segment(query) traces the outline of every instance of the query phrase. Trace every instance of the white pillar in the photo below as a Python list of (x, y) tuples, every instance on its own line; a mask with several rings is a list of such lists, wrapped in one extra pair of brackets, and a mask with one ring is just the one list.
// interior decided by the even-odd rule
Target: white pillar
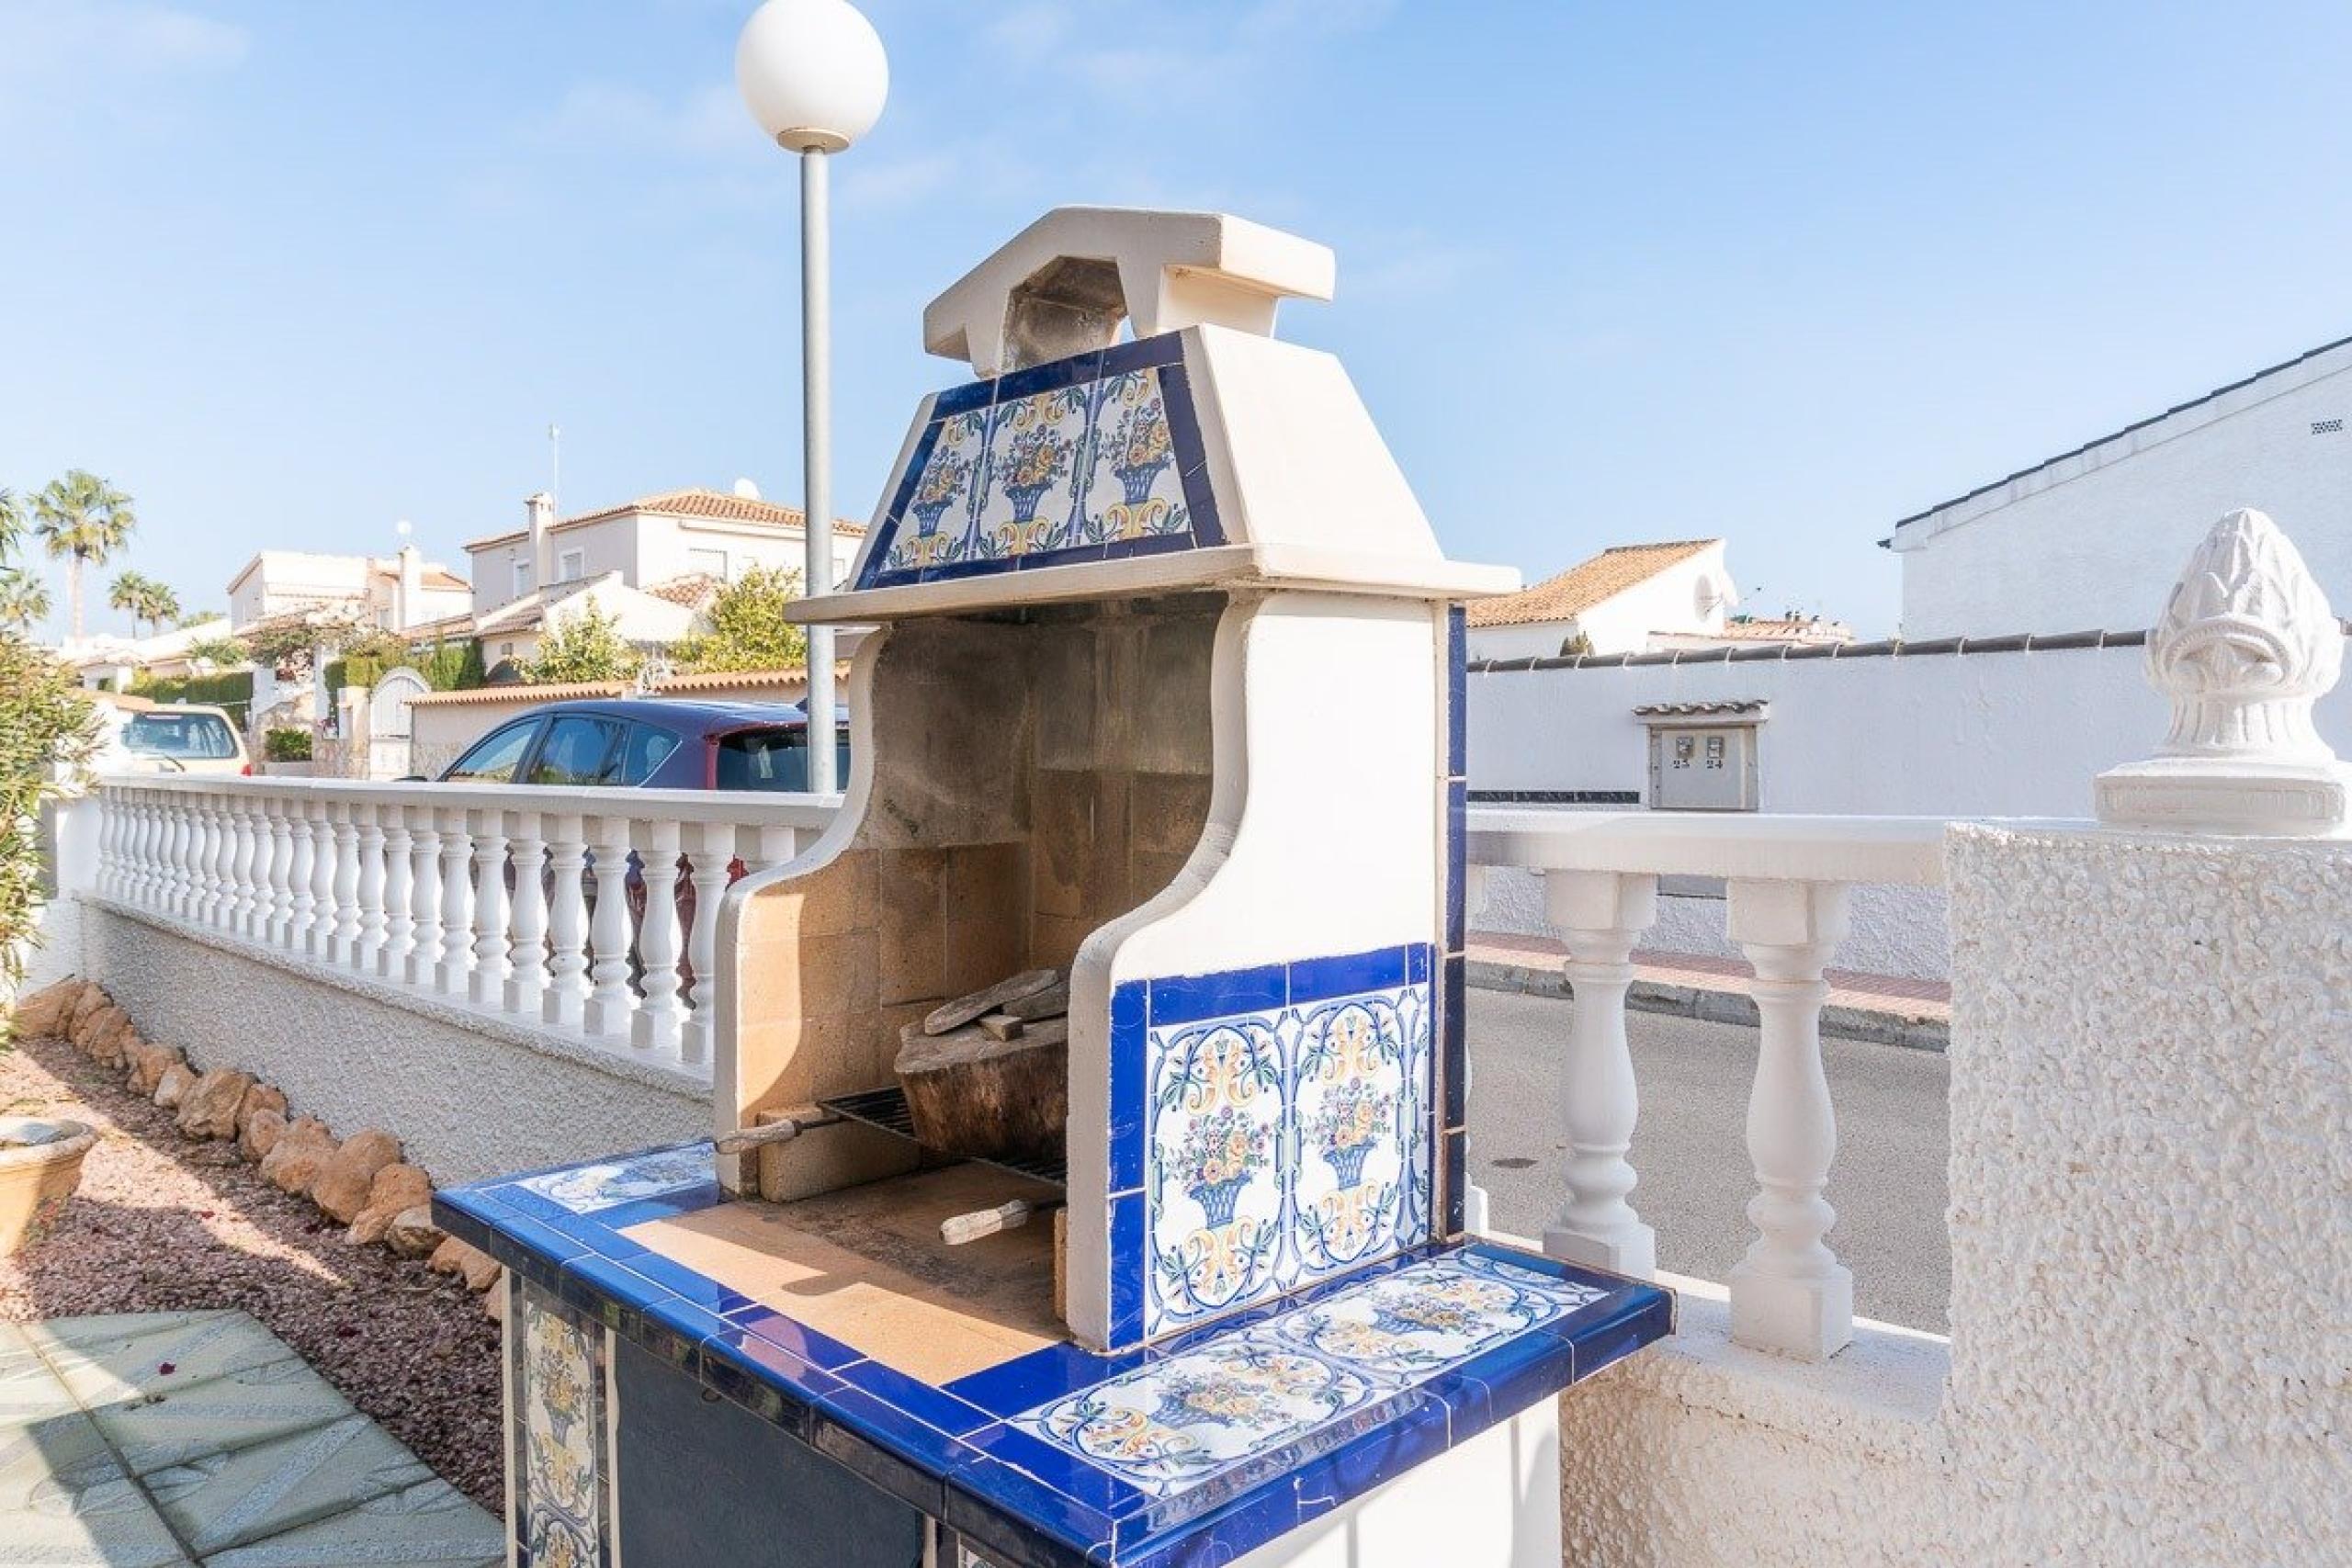
[(637, 949), (642, 967), (643, 1000), (632, 1021), (632, 1043), (636, 1047), (674, 1056), (679, 1051), (684, 1021), (678, 968), (683, 944), (677, 905), (681, 845), (680, 825), (673, 820), (656, 818), (642, 823), (641, 876), (646, 898)]
[(316, 914), (313, 881), (315, 850), (307, 816), (309, 804), (298, 797), (284, 801), (285, 824), (289, 848), (288, 876), (288, 918), (279, 943), (288, 952), (303, 953)]
[(703, 823), (689, 829), (686, 841), (695, 908), (687, 945), (687, 961), (692, 973), (689, 1012), (681, 1037), (681, 1059), (688, 1064), (712, 1061), (715, 1050), (717, 929), (733, 858), (737, 829), (730, 823)]
[(364, 802), (356, 805), (358, 862), (357, 894), (357, 931), (353, 957), (356, 966), (368, 974), (377, 974), (385, 942), (387, 919), (384, 907), (386, 836), (380, 819), (384, 812), (397, 809)]
[(510, 968), (508, 927), (507, 849), (503, 813), (496, 807), (471, 812), (475, 886), (473, 965), (469, 979), (469, 997), (478, 1006), (503, 1008)]
[(404, 961), (404, 978), (410, 986), (430, 989), (435, 985), (441, 953), (441, 847), (436, 818), (433, 807), (416, 807), (411, 820), (413, 867), (412, 902), (414, 919), (412, 947)]
[(268, 912), (264, 933), (268, 945), (282, 949), (287, 943), (293, 908), (294, 834), (288, 816), (294, 803), (280, 795), (266, 802), (266, 824), (270, 840)]
[(312, 843), (312, 924), (304, 940), (307, 955), (323, 961), (331, 959), (336, 919), (337, 850), (330, 803), (316, 800), (307, 807), (306, 818)]
[(1759, 1234), (1729, 1278), (1733, 1338), (1743, 1345), (1813, 1360), (1824, 1359), (1851, 1340), (1852, 1278), (1823, 1239), (1837, 1215), (1823, 1195), (1837, 1147), (1834, 1111), (1821, 1058), (1819, 1016), (1827, 989), (1822, 972), (1847, 927), (1847, 888), (1836, 884), (1735, 879), (1729, 888), (1727, 931), (1756, 968), (1754, 993), (1759, 1014), (1759, 1056), (1747, 1114), (1747, 1138), (1759, 1190), (1747, 1211)]
[(550, 814), (544, 819), (549, 845), (549, 982), (542, 1005), (545, 1022), (573, 1031), (582, 1027), (589, 986), (584, 945), (589, 923), (584, 903), (583, 871), (586, 850), (582, 818), (575, 813)]
[(629, 953), (632, 931), (626, 890), (629, 819), (625, 817), (592, 818), (593, 873), (595, 897), (591, 927), (593, 959), (590, 974), (592, 987), (582, 1016), (587, 1033), (602, 1036), (626, 1035), (636, 998), (629, 989)]
[(346, 966), (356, 963), (360, 928), (358, 898), (359, 874), (358, 835), (353, 803), (338, 801), (330, 806), (335, 850), (335, 863), (333, 888), (334, 917), (330, 950), (331, 961)]
[(1569, 1261), (1646, 1279), (1656, 1269), (1656, 1235), (1626, 1199), (1638, 1179), (1628, 1156), (1638, 1113), (1637, 1085), (1625, 1026), (1624, 1001), (1633, 976), (1630, 955), (1639, 936), (1657, 918), (1657, 880), (1654, 875), (1555, 870), (1545, 874), (1548, 917), (1570, 949), (1565, 969), (1575, 996), (1559, 1079), (1560, 1111), (1567, 1151), (1565, 1202), (1543, 1237), (1546, 1253)]
[(383, 807), (384, 911), (385, 922), (384, 942), (377, 956), (376, 972), (380, 977), (398, 978), (405, 976), (407, 960), (413, 948), (415, 926), (413, 903), (414, 843), (409, 826), (410, 807), (405, 803)]
[(467, 993), (468, 976), (473, 962), (473, 891), (470, 875), (472, 847), (464, 809), (447, 809), (436, 812), (441, 841), (441, 952), (435, 988), (447, 995), (463, 998)]
[(227, 799), (232, 836), (230, 868), (231, 893), (228, 927), (234, 935), (249, 938), (256, 935), (256, 917), (259, 907), (257, 867), (260, 836), (257, 831), (257, 802), (247, 796), (232, 796)]
[(504, 1010), (535, 1021), (540, 1018), (548, 986), (548, 959), (547, 942), (547, 845), (541, 814), (533, 810), (514, 814), (512, 819), (513, 835), (509, 840), (513, 875), (510, 969), (502, 1003)]

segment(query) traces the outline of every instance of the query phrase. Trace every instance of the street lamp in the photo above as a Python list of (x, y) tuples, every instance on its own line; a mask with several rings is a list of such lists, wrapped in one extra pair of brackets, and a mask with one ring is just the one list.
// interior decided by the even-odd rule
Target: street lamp
[[(802, 204), (805, 592), (812, 597), (831, 592), (832, 540), (830, 487), (830, 382), (828, 180), (827, 157), (847, 148), (877, 120), (888, 91), (888, 63), (880, 39), (868, 20), (845, 0), (766, 0), (746, 23), (736, 50), (737, 85), (752, 117), (778, 145), (799, 155)], [(811, 792), (831, 793), (838, 787), (835, 770), (832, 628), (811, 624), (807, 629), (808, 783)]]

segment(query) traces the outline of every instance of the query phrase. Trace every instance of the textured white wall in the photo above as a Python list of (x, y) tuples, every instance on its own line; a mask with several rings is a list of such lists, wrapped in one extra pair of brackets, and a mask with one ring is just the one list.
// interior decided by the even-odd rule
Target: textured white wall
[(2352, 351), (2342, 349), (2009, 483), (1895, 534), (1903, 574), (1902, 634), (1910, 638), (2139, 627), (2150, 623), (2190, 551), (2217, 519), (2242, 506), (2265, 510), (2294, 538), (2317, 579), (2339, 609), (2352, 605), (2352, 430), (2313, 434), (2312, 423), (2352, 417)]
[(78, 973), (103, 985), (148, 1038), (180, 1048), (199, 1068), (226, 1066), (252, 1072), (288, 1093), (293, 1112), (320, 1115), (342, 1136), (374, 1126), (395, 1134), (440, 1186), (710, 1134), (708, 1091), (645, 1066), (578, 1047), (525, 1044), (470, 1010), (413, 998), (395, 1003), (368, 980), (259, 960), (246, 948), (167, 930), (85, 897), (79, 901)]

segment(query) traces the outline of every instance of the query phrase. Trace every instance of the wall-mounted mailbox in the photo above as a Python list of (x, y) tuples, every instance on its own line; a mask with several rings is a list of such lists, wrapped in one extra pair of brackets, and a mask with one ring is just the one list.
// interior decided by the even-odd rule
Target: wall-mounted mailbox
[(1768, 716), (1766, 704), (1760, 701), (1647, 705), (1634, 709), (1635, 716), (1648, 728), (1648, 805), (1652, 809), (1753, 811), (1760, 807), (1758, 753), (1761, 727)]

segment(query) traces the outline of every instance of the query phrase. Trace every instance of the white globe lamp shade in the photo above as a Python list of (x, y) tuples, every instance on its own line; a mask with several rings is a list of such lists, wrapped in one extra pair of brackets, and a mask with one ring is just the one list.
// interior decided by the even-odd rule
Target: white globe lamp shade
[(889, 73), (882, 42), (869, 21), (846, 0), (765, 0), (742, 28), (735, 56), (739, 89), (752, 117), (775, 141), (789, 151), (834, 152), (845, 149), (876, 122), (887, 98)]

